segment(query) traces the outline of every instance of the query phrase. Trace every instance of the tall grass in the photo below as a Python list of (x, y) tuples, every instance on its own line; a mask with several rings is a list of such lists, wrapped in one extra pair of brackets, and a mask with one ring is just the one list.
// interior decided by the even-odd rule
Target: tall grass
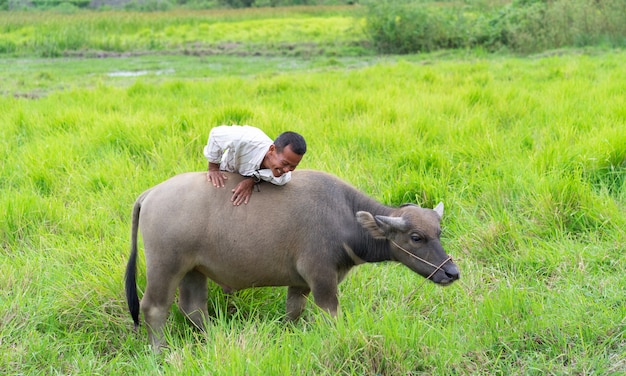
[(12, 56), (26, 56), (57, 57), (66, 55), (119, 53), (172, 52), (194, 54), (211, 54), (226, 53), (239, 46), (234, 53), (243, 54), (262, 53), (280, 48), (289, 49), (297, 42), (315, 44), (324, 47), (359, 42), (364, 38), (348, 8), (336, 7), (302, 8), (297, 7), (288, 11), (284, 9), (270, 9), (194, 11), (179, 10), (167, 12), (149, 13), (113, 11), (107, 12), (93, 12), (83, 11), (72, 15), (53, 12), (0, 12), (0, 53)]
[[(58, 60), (43, 66), (26, 64), (0, 71), (1, 82), (10, 82), (15, 71), (35, 94), (6, 92), (0, 97), (0, 341), (0, 373), (5, 374), (470, 374), (620, 374), (626, 372), (625, 236), (626, 218), (626, 111), (624, 105), (625, 52), (593, 50), (590, 54), (574, 51), (525, 59), (474, 55), (429, 55), (390, 57), (375, 64), (343, 64), (339, 59), (327, 67), (306, 65), (281, 73), (287, 58), (260, 73), (257, 60), (232, 58), (221, 63), (241, 66), (235, 75), (225, 70), (215, 76), (192, 75), (219, 58), (178, 57), (178, 65), (186, 73), (121, 79), (87, 70), (85, 63), (100, 64), (100, 60)], [(292, 325), (283, 323), (285, 288), (246, 290), (227, 298), (211, 283), (209, 310), (212, 315), (206, 334), (194, 331), (174, 306), (167, 325), (168, 349), (158, 357), (149, 350), (144, 326), (134, 334), (123, 296), (123, 273), (129, 250), (130, 209), (138, 193), (177, 173), (207, 168), (201, 151), (211, 127), (225, 123), (254, 124), (273, 136), (289, 128), (305, 135), (310, 148), (300, 167), (327, 170), (388, 205), (413, 202), (427, 207), (445, 201), (443, 245), (461, 267), (460, 283), (441, 289), (397, 264), (360, 265), (340, 286), (341, 315), (330, 323), (309, 301), (304, 320)], [(138, 58), (128, 61), (109, 60), (109, 64), (135, 64), (135, 69), (164, 70), (170, 61)], [(145, 268), (140, 262), (139, 290), (145, 286)], [(26, 82), (39, 79), (34, 89)]]

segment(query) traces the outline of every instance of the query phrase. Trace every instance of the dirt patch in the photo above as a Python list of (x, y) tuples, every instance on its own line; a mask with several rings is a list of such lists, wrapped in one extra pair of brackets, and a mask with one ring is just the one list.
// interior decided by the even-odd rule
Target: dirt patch
[(248, 44), (236, 42), (225, 42), (217, 44), (210, 44), (194, 43), (178, 48), (159, 50), (151, 50), (124, 52), (87, 50), (73, 51), (64, 51), (63, 57), (108, 58), (114, 58), (153, 55), (157, 54), (168, 55), (209, 56), (216, 56), (220, 55), (244, 57), (249, 56), (288, 57), (310, 57), (330, 55), (336, 56), (340, 56), (343, 49), (349, 49), (353, 51), (355, 47), (365, 50), (369, 48), (368, 43), (364, 41), (347, 45), (325, 45), (309, 42), (300, 43), (290, 42), (271, 44)]

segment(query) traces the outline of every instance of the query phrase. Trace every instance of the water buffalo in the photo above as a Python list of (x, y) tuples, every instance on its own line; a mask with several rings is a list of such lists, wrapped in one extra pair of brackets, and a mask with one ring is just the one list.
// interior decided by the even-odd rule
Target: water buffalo
[[(366, 262), (399, 261), (417, 273), (440, 285), (448, 285), (459, 278), (459, 270), (440, 245), (440, 222), (443, 212), (442, 202), (433, 209), (426, 209), (410, 204), (396, 208), (383, 205), (334, 176), (320, 171), (298, 170), (293, 172), (292, 181), (283, 187), (262, 183), (247, 205), (235, 206), (230, 202), (231, 190), (242, 178), (238, 175), (229, 173), (226, 188), (216, 188), (206, 181), (206, 173), (194, 172), (177, 175), (141, 194), (135, 203), (132, 218), (132, 248), (126, 271), (126, 296), (135, 327), (139, 324), (140, 306), (147, 324), (150, 342), (157, 351), (162, 342), (163, 326), (178, 287), (180, 309), (197, 327), (202, 328), (207, 317), (208, 277), (228, 291), (265, 286), (288, 286), (286, 313), (288, 319), (296, 320), (304, 309), (307, 295), (311, 292), (317, 305), (335, 317), (338, 308), (337, 285), (353, 266)], [(137, 294), (136, 273), (138, 227), (142, 232), (147, 271), (147, 285), (140, 304)]]

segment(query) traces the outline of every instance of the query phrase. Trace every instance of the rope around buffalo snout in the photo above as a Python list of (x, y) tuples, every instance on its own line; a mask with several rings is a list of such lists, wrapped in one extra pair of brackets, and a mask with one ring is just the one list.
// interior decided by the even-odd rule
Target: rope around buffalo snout
[(433, 272), (423, 281), (418, 285), (419, 286), (405, 298), (405, 302), (411, 299), (420, 288), (438, 271), (442, 268), (445, 263), (452, 260), (452, 257), (448, 255), (448, 257), (438, 266), (433, 264), (428, 261), (417, 256), (405, 249), (399, 245), (393, 240), (389, 239), (391, 243), (404, 252), (410, 256), (426, 264), (435, 268)]

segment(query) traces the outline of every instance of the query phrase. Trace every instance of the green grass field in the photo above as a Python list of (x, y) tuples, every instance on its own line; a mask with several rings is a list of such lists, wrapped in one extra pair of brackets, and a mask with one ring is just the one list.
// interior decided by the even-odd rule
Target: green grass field
[[(487, 55), (474, 51), (385, 57), (209, 56), (145, 54), (113, 58), (5, 56), (0, 61), (0, 211), (0, 374), (168, 374), (263, 375), (306, 374), (341, 375), (590, 374), (617, 375), (626, 373), (626, 104), (626, 51), (586, 49), (522, 57)], [(174, 306), (167, 325), (169, 348), (157, 356), (148, 348), (145, 327), (134, 333), (124, 297), (123, 276), (130, 246), (130, 214), (134, 200), (142, 191), (177, 173), (206, 169), (202, 149), (212, 126), (235, 123), (259, 126), (271, 136), (288, 129), (303, 133), (310, 147), (300, 167), (330, 171), (389, 206), (410, 202), (432, 207), (439, 201), (445, 202), (442, 243), (461, 268), (461, 281), (443, 289), (400, 266), (392, 263), (357, 266), (340, 286), (341, 315), (329, 323), (309, 301), (304, 319), (293, 325), (283, 323), (286, 288), (247, 289), (227, 298), (216, 285), (210, 285), (209, 312), (214, 316), (206, 333), (195, 332)], [(138, 286), (145, 287), (145, 268), (140, 262)]]
[(339, 49), (344, 53), (352, 45), (361, 43), (365, 38), (361, 22), (353, 18), (356, 12), (352, 7), (302, 7), (235, 10), (191, 11), (176, 10), (167, 12), (141, 13), (129, 12), (79, 12), (75, 14), (65, 14), (54, 12), (0, 12), (0, 53), (14, 56), (35, 55), (46, 57), (73, 56), (118, 56), (122, 54), (141, 54), (158, 52), (172, 54), (214, 55), (227, 53), (239, 55), (308, 55), (321, 51), (333, 55)]

